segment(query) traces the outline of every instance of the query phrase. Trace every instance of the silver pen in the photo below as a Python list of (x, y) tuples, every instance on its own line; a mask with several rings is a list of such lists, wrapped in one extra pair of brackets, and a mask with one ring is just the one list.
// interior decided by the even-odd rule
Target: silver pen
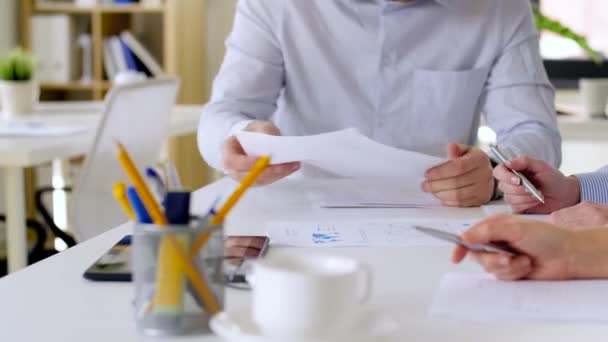
[(457, 235), (437, 229), (419, 226), (413, 226), (417, 231), (440, 240), (447, 241), (464, 247), (471, 251), (487, 253), (500, 253), (512, 256), (520, 255), (521, 253), (507, 244), (503, 243), (475, 244), (471, 244), (464, 241)]
[(509, 159), (507, 157), (501, 150), (497, 145), (490, 145), (490, 148), (493, 153), (499, 160), (502, 163), (514, 174), (521, 179), (523, 185), (527, 191), (542, 203), (545, 203), (544, 195), (525, 177), (522, 173), (514, 170), (509, 167), (508, 164)]

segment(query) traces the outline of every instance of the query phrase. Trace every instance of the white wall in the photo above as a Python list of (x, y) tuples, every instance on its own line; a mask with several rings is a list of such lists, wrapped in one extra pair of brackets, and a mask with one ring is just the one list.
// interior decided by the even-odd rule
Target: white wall
[(0, 0), (0, 55), (5, 53), (17, 44), (17, 0)]
[(231, 30), (235, 11), (236, 0), (207, 0), (208, 31), (207, 40), (207, 57), (208, 61), (207, 74), (207, 78), (208, 82), (212, 82), (220, 67), (222, 62), (225, 50), (224, 42)]

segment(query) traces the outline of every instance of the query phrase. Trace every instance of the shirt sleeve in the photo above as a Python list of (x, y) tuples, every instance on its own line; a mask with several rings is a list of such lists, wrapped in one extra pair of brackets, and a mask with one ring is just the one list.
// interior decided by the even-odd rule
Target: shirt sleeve
[(497, 134), (498, 144), (517, 155), (528, 155), (543, 160), (556, 167), (561, 164), (561, 137), (558, 129), (555, 105), (555, 91), (548, 79), (540, 54), (538, 34), (534, 25), (529, 0), (500, 1), (505, 8), (502, 14), (503, 20), (509, 19), (508, 24), (502, 25), (512, 29), (505, 29), (504, 47), (492, 66), (486, 87), (481, 100), (481, 107), (488, 124)]
[(608, 166), (596, 172), (577, 175), (579, 181), (580, 187), (581, 201), (589, 201), (602, 204), (608, 204)]
[(198, 129), (198, 143), (200, 151), (207, 163), (217, 169), (221, 169), (221, 145), (228, 136), (246, 126), (250, 120), (269, 120), (276, 110), (276, 104), (284, 84), (284, 66), (282, 53), (277, 35), (279, 25), (281, 25), (282, 1), (240, 0), (237, 7), (233, 29), (226, 43), (227, 49), (222, 66), (214, 82), (210, 101), (204, 108)]

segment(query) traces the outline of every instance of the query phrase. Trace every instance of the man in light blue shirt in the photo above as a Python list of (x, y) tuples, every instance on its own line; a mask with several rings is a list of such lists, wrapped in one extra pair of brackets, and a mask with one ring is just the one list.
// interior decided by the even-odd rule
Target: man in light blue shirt
[[(238, 5), (233, 31), (227, 41), (227, 51), (223, 65), (214, 83), (212, 99), (205, 108), (199, 128), (199, 147), (208, 163), (239, 180), (253, 164), (256, 158), (246, 155), (232, 134), (240, 130), (289, 135), (309, 135), (353, 127), (374, 140), (394, 147), (443, 156), (447, 146), (449, 162), (428, 171), (422, 189), (433, 194), (446, 205), (464, 207), (482, 205), (491, 199), (495, 186), (490, 159), (483, 151), (473, 147), (481, 113), (498, 135), (498, 143), (517, 154), (535, 156), (557, 167), (561, 158), (561, 139), (557, 128), (554, 104), (554, 91), (547, 78), (539, 52), (537, 31), (534, 27), (529, 0), (429, 0), (399, 1), (377, 0), (241, 0)], [(261, 178), (260, 184), (273, 182), (298, 170), (299, 163), (272, 166)]]
[(494, 175), (499, 183), (498, 187), (504, 194), (506, 202), (510, 204), (515, 213), (546, 214), (551, 214), (551, 221), (562, 226), (575, 228), (604, 225), (608, 224), (608, 166), (595, 172), (570, 176), (568, 177), (543, 161), (524, 156), (510, 161), (509, 168), (524, 173), (544, 195), (546, 203), (541, 203), (528, 193), (522, 185), (521, 180), (503, 165), (496, 167), (494, 171)]

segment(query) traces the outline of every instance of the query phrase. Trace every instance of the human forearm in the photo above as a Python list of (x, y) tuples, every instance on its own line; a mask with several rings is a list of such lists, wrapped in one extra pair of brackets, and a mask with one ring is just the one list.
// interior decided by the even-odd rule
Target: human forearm
[(521, 156), (528, 156), (545, 161), (550, 165), (557, 168), (561, 163), (561, 137), (558, 132), (552, 130), (541, 125), (534, 124), (530, 124), (531, 129), (520, 129), (520, 132), (512, 134), (507, 134), (499, 138), (499, 145), (514, 154), (514, 157)]
[(496, 62), (487, 83), (485, 96), (482, 100), (482, 111), (485, 115), (488, 125), (498, 134), (498, 144), (509, 147), (516, 155), (528, 155), (545, 161), (555, 167), (559, 166), (561, 159), (561, 137), (558, 129), (555, 105), (555, 92), (545, 72), (539, 50), (537, 34), (530, 21), (524, 20), (513, 40), (507, 43), (503, 54)]
[(572, 278), (583, 279), (608, 278), (608, 229), (605, 227), (597, 227), (599, 228), (587, 229), (574, 232), (574, 236), (571, 242), (571, 248), (568, 249), (570, 267), (572, 274)]
[(201, 154), (209, 165), (217, 169), (222, 169), (221, 147), (231, 131), (235, 126), (244, 121), (250, 119), (249, 117), (235, 113), (218, 113), (210, 111), (206, 109), (199, 123), (198, 138), (198, 144)]
[(206, 106), (199, 127), (198, 142), (202, 154), (210, 165), (223, 170), (221, 148), (236, 124), (247, 120), (269, 120), (277, 108), (277, 101), (285, 83), (283, 56), (280, 43), (274, 30), (282, 20), (282, 6), (272, 1), (243, 0), (238, 2), (232, 31), (227, 41), (227, 48), (222, 66), (214, 82), (211, 100)]

